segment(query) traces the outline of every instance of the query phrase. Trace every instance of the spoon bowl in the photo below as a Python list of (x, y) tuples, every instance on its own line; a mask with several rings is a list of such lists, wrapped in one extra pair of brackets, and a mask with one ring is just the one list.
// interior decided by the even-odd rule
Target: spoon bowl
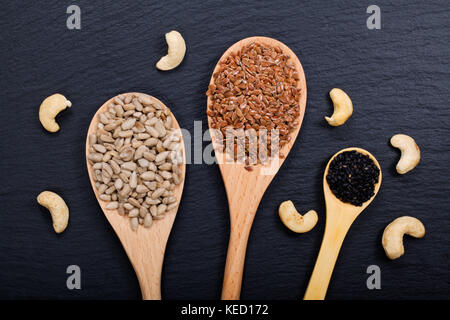
[[(86, 143), (86, 158), (88, 173), (93, 190), (99, 204), (104, 214), (114, 230), (122, 244), (135, 271), (140, 285), (143, 300), (161, 300), (161, 274), (166, 244), (177, 213), (183, 190), (185, 174), (185, 155), (183, 138), (180, 131), (180, 141), (181, 151), (183, 155), (183, 161), (181, 165), (182, 177), (182, 182), (174, 189), (174, 197), (178, 200), (178, 205), (170, 211), (166, 212), (164, 218), (159, 220), (154, 220), (151, 228), (146, 228), (139, 226), (135, 232), (130, 227), (129, 217), (125, 215), (121, 216), (117, 210), (105, 209), (108, 202), (100, 199), (98, 191), (95, 184), (94, 175), (94, 171), (87, 158), (89, 151), (89, 136), (97, 131), (99, 120), (99, 114), (108, 110), (108, 106), (114, 101), (113, 97), (102, 105), (95, 114), (89, 126)], [(173, 114), (170, 113), (173, 128), (180, 130), (179, 124)], [(161, 105), (165, 105), (156, 98), (149, 96)], [(133, 94), (138, 95), (142, 93), (126, 93), (123, 95)]]
[[(255, 214), (265, 191), (285, 160), (277, 157), (266, 164), (254, 166), (251, 171), (245, 169), (245, 164), (237, 162), (227, 163), (225, 154), (222, 150), (220, 138), (210, 129), (212, 142), (226, 190), (230, 213), (230, 223), (231, 227), (222, 293), (222, 299), (229, 300), (239, 299), (240, 295), (246, 250), (248, 238)], [(293, 51), (283, 43), (271, 38), (258, 36), (247, 38), (237, 42), (227, 49), (220, 59), (213, 72), (210, 83), (214, 84), (214, 74), (219, 71), (219, 65), (221, 60), (233, 52), (237, 52), (252, 42), (264, 44), (280, 48), (284, 54), (288, 54), (299, 76), (298, 87), (301, 91), (299, 101), (300, 113), (298, 119), (298, 125), (290, 134), (291, 140), (279, 150), (287, 158), (299, 132), (306, 108), (306, 97), (307, 93), (305, 76), (301, 63)], [(213, 129), (211, 119), (208, 115), (209, 128)], [(208, 96), (208, 106), (212, 104), (212, 98)]]
[[(304, 297), (305, 300), (324, 300), (331, 277), (341, 246), (350, 227), (355, 220), (360, 214), (375, 198), (380, 188), (382, 179), (381, 167), (375, 157), (367, 151), (360, 148), (352, 147), (341, 150), (332, 156), (326, 167), (323, 178), (323, 186), (326, 205), (326, 224), (325, 231), (318, 257)], [(356, 151), (370, 157), (379, 170), (379, 178), (374, 187), (374, 195), (360, 206), (356, 206), (342, 201), (335, 196), (331, 190), (326, 179), (329, 169), (330, 164), (336, 156), (347, 151)]]

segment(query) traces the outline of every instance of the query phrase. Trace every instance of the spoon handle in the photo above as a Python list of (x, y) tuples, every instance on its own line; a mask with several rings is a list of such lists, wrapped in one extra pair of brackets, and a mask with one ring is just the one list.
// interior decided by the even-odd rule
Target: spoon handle
[[(140, 287), (143, 300), (161, 300), (161, 279), (165, 248), (169, 232), (165, 229), (167, 231), (155, 230), (150, 233), (143, 233), (148, 230), (141, 230), (144, 236), (130, 238), (122, 236), (121, 240), (124, 248), (135, 271)], [(170, 221), (161, 220), (162, 223), (171, 223)], [(166, 217), (165, 219), (169, 220), (170, 217)]]
[(139, 283), (143, 300), (161, 300), (161, 283), (162, 259), (159, 261), (147, 261), (147, 263), (139, 263), (139, 265), (134, 267)]
[(332, 274), (340, 249), (350, 226), (348, 226), (341, 224), (334, 224), (327, 221), (327, 225), (321, 246), (317, 260), (303, 300), (324, 300)]
[(225, 270), (222, 293), (222, 300), (239, 300), (240, 296), (242, 281), (245, 260), (246, 250), (249, 235), (252, 224), (254, 218), (254, 214), (246, 214), (238, 216), (241, 217), (235, 221), (231, 220), (231, 228)]

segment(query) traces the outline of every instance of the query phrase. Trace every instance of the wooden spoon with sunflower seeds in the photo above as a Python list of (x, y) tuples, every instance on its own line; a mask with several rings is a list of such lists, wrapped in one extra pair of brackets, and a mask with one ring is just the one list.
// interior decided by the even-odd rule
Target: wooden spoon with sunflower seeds
[[(89, 161), (88, 157), (90, 145), (89, 140), (89, 136), (96, 133), (99, 121), (99, 114), (108, 110), (110, 104), (114, 102), (113, 97), (102, 105), (93, 117), (88, 130), (86, 145), (86, 155), (87, 167), (92, 187), (99, 204), (104, 214), (116, 233), (120, 240), (136, 273), (140, 286), (143, 300), (161, 300), (161, 273), (166, 245), (177, 213), (183, 190), (185, 174), (185, 163), (186, 163), (183, 138), (179, 130), (181, 152), (183, 156), (183, 161), (179, 166), (181, 171), (182, 181), (174, 190), (174, 196), (179, 204), (171, 210), (166, 212), (163, 219), (153, 221), (152, 227), (146, 228), (139, 226), (135, 232), (130, 228), (130, 218), (127, 216), (121, 216), (117, 210), (106, 209), (108, 202), (100, 199), (100, 195), (96, 187), (94, 176), (94, 171)], [(178, 130), (181, 129), (174, 115), (170, 112), (172, 119), (172, 127)], [(162, 102), (151, 96), (145, 95), (160, 105), (165, 106)], [(125, 96), (132, 94), (136, 96), (143, 94), (134, 92), (122, 94)]]

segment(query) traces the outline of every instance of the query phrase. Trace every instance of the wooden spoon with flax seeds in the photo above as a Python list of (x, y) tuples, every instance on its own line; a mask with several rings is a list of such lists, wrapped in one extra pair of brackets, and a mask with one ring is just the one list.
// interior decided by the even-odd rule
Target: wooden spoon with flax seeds
[[(307, 92), (305, 75), (301, 63), (293, 51), (283, 43), (271, 38), (258, 36), (247, 38), (237, 42), (227, 49), (220, 59), (213, 72), (210, 82), (210, 90), (215, 81), (215, 75), (223, 70), (220, 62), (232, 54), (242, 50), (245, 46), (255, 43), (266, 45), (281, 51), (281, 53), (289, 56), (289, 60), (298, 77), (296, 89), (301, 91), (297, 101), (299, 109), (295, 120), (297, 124), (289, 133), (290, 140), (283, 146), (279, 150), (281, 157), (276, 156), (263, 165), (261, 164), (249, 167), (244, 163), (235, 162), (227, 163), (225, 153), (222, 146), (222, 137), (211, 131), (212, 142), (226, 190), (229, 207), (231, 224), (230, 237), (223, 284), (222, 299), (229, 300), (239, 299), (240, 296), (247, 243), (253, 221), (261, 199), (270, 183), (275, 176), (291, 149), (299, 132), (306, 108), (306, 102)], [(217, 129), (217, 124), (214, 119), (214, 93), (209, 92), (207, 103), (208, 124), (210, 129)], [(238, 61), (238, 63), (245, 63), (245, 61)], [(247, 74), (249, 80), (251, 72)], [(240, 117), (241, 112), (236, 109)]]

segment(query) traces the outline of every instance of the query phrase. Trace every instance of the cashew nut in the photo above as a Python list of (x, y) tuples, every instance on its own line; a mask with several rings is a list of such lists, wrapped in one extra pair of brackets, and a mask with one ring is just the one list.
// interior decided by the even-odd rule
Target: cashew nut
[(38, 195), (37, 200), (39, 204), (45, 207), (50, 211), (53, 223), (53, 226), (56, 233), (60, 233), (64, 231), (67, 226), (69, 218), (69, 210), (64, 200), (60, 196), (53, 192), (47, 191), (43, 191)]
[(389, 224), (385, 229), (382, 238), (382, 244), (386, 254), (388, 258), (393, 260), (398, 258), (404, 254), (403, 237), (404, 234), (407, 234), (416, 238), (422, 238), (425, 234), (425, 228), (421, 221), (413, 217), (408, 216), (404, 216), (396, 219)]
[(299, 233), (304, 233), (309, 231), (317, 224), (318, 218), (316, 211), (312, 210), (309, 211), (305, 214), (303, 216), (298, 213), (291, 200), (282, 202), (279, 208), (279, 213), (281, 220), (285, 226), (294, 232)]
[(420, 150), (418, 146), (413, 138), (407, 135), (401, 134), (395, 134), (390, 140), (392, 146), (401, 149), (401, 157), (399, 161), (396, 166), (396, 169), (399, 174), (404, 174), (410, 171), (416, 167), (420, 161)]
[(58, 114), (60, 112), (68, 107), (71, 107), (72, 103), (63, 96), (64, 95), (58, 94), (53, 94), (45, 99), (41, 104), (39, 111), (39, 119), (41, 123), (46, 130), (50, 132), (57, 132), (60, 128), (58, 124), (56, 123), (55, 118)]
[(333, 88), (329, 93), (334, 105), (334, 114), (330, 117), (325, 117), (326, 121), (332, 126), (339, 126), (345, 123), (352, 114), (353, 112), (353, 107), (352, 102), (348, 95), (342, 90), (338, 88)]
[(185, 42), (183, 38), (179, 32), (173, 30), (173, 31), (165, 34), (166, 41), (168, 46), (168, 54), (164, 56), (157, 62), (156, 67), (160, 70), (166, 71), (174, 68), (178, 66), (182, 61), (185, 55), (186, 50), (186, 46)]

